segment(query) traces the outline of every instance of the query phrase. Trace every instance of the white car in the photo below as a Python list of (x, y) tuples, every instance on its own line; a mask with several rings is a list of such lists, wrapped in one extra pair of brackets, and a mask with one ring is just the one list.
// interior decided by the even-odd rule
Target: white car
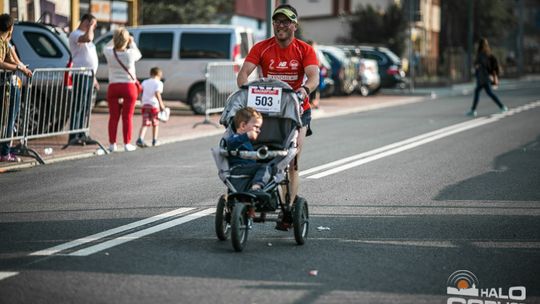
[[(204, 114), (206, 107), (206, 91), (205, 84), (207, 63), (212, 62), (235, 62), (240, 66), (254, 43), (252, 30), (240, 26), (228, 25), (185, 25), (150, 25), (127, 28), (134, 39), (143, 56), (136, 64), (136, 77), (140, 80), (148, 78), (150, 69), (154, 67), (162, 68), (163, 74), (164, 89), (162, 95), (164, 99), (183, 101), (190, 105), (193, 111), (198, 114)], [(106, 95), (108, 76), (107, 64), (102, 50), (112, 38), (112, 33), (110, 32), (95, 40), (100, 62), (96, 76), (100, 84), (100, 90), (97, 97), (104, 99)], [(236, 87), (236, 78), (231, 76), (229, 80)]]

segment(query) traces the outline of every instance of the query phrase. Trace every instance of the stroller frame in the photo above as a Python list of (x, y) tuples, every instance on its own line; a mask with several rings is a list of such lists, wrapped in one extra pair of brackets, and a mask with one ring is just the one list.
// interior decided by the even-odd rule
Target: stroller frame
[[(247, 243), (248, 233), (252, 228), (253, 223), (276, 222), (281, 221), (292, 225), (294, 232), (295, 240), (298, 245), (303, 245), (306, 241), (309, 228), (309, 216), (307, 200), (297, 195), (292, 202), (290, 191), (289, 167), (297, 152), (296, 141), (301, 124), (299, 102), (295, 93), (289, 85), (281, 81), (267, 78), (262, 78), (251, 82), (229, 96), (227, 103), (219, 123), (227, 127), (219, 147), (211, 149), (218, 168), (218, 175), (227, 187), (228, 191), (219, 198), (216, 209), (215, 228), (218, 239), (224, 241), (231, 237), (233, 248), (237, 251), (242, 251)], [(255, 151), (236, 151), (227, 150), (225, 138), (234, 133), (232, 120), (237, 110), (247, 106), (247, 100), (248, 88), (253, 86), (260, 87), (282, 87), (281, 111), (270, 113), (261, 113), (264, 119), (259, 140), (253, 145), (259, 149)], [(261, 189), (256, 191), (238, 189), (233, 182), (232, 178), (252, 178), (252, 176), (233, 176), (228, 165), (228, 156), (234, 156), (261, 161), (268, 161), (267, 165), (273, 167), (271, 180)], [(275, 129), (279, 129), (280, 134), (273, 139), (281, 138), (282, 143), (275, 146), (271, 142), (267, 148), (265, 139), (270, 140)], [(272, 116), (274, 124), (265, 128), (265, 124)], [(266, 217), (270, 213), (274, 213), (280, 211), (278, 217)], [(283, 128), (282, 120), (287, 122)]]

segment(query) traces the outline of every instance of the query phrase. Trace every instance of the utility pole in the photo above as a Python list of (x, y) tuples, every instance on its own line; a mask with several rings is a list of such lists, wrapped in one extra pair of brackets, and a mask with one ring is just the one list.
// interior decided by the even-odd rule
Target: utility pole
[(272, 13), (274, 9), (274, 0), (267, 0), (267, 4), (266, 25), (266, 38), (270, 38), (272, 35), (272, 28), (273, 30), (272, 23)]
[(518, 28), (516, 40), (516, 51), (518, 75), (520, 76), (523, 74), (524, 70), (524, 56), (523, 47), (524, 17), (523, 15), (524, 11), (524, 1), (522, 0), (517, 0), (518, 4), (518, 13), (519, 17), (518, 18)]
[(71, 31), (75, 30), (78, 26), (79, 21), (80, 17), (80, 4), (79, 6), (80, 1), (78, 0), (71, 0), (71, 12), (70, 29)]
[(415, 17), (415, 8), (414, 1), (416, 0), (409, 0), (409, 35), (408, 43), (409, 45), (409, 65), (408, 63), (409, 69), (408, 67), (410, 78), (410, 84), (409, 88), (411, 93), (414, 92), (414, 76), (415, 78), (414, 71), (415, 67), (413, 66), (414, 56), (413, 30)]
[(467, 81), (471, 80), (472, 67), (473, 41), (473, 0), (468, 0), (468, 7), (467, 12), (468, 16), (467, 20), (467, 72), (466, 77), (467, 75)]

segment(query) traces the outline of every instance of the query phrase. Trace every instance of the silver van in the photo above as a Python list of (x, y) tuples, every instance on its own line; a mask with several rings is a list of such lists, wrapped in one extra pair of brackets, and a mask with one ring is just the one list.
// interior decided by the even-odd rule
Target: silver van
[[(126, 28), (134, 38), (142, 54), (142, 59), (136, 63), (136, 75), (139, 80), (148, 78), (150, 69), (156, 66), (161, 68), (163, 72), (164, 90), (162, 95), (164, 99), (173, 100), (180, 100), (189, 104), (194, 112), (198, 114), (205, 114), (205, 79), (206, 67), (209, 62), (222, 61), (233, 61), (241, 64), (254, 43), (253, 33), (250, 29), (239, 26), (227, 25), (146, 25)], [(108, 80), (108, 71), (103, 49), (112, 38), (112, 31), (95, 40), (98, 56), (100, 61), (96, 77), (100, 83), (98, 98), (105, 100)]]

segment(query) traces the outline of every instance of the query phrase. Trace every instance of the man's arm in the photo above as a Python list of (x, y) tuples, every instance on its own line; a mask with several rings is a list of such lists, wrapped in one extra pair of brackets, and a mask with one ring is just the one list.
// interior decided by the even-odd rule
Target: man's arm
[(256, 67), (256, 65), (250, 62), (246, 61), (245, 60), (237, 76), (237, 86), (240, 87), (248, 82), (248, 78), (251, 73), (253, 72)]
[(92, 21), (91, 21), (87, 31), (83, 35), (79, 36), (78, 40), (76, 41), (79, 43), (85, 43), (92, 42), (94, 38), (94, 31), (97, 25), (97, 21), (96, 19), (92, 19)]
[[(315, 91), (319, 84), (319, 69), (317, 65), (310, 65), (304, 68), (307, 79), (304, 85), (308, 88), (310, 92), (311, 92)], [(302, 87), (297, 91), (302, 91), (305, 97), (310, 94)]]

